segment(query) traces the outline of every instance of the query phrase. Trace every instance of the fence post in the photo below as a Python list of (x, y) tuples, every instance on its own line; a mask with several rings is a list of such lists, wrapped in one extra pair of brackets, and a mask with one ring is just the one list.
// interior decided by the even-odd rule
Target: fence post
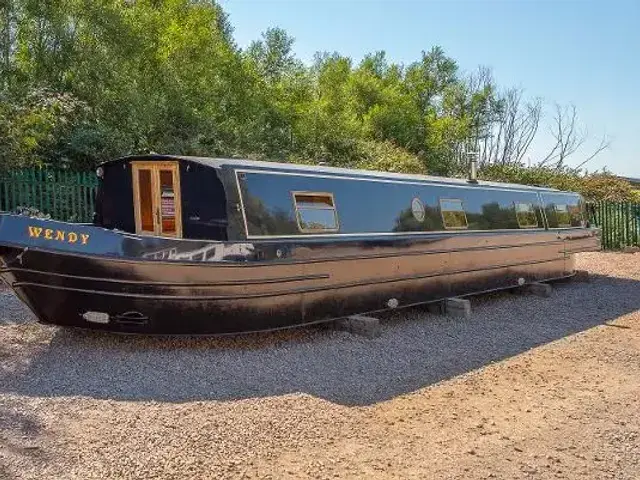
[(609, 222), (610, 218), (609, 211), (609, 206), (608, 202), (602, 202), (602, 212), (603, 210), (602, 222), (603, 230), (604, 246), (607, 250), (611, 248), (610, 241), (610, 233)]
[(638, 237), (640, 234), (640, 204), (636, 204), (631, 206), (631, 210), (633, 221), (633, 243), (636, 247), (640, 247), (640, 242), (638, 242)]

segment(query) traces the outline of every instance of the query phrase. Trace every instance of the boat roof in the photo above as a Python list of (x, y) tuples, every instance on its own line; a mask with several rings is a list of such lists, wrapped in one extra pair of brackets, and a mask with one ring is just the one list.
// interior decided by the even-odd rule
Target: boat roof
[[(151, 154), (131, 155), (102, 163), (101, 165), (128, 160), (162, 161), (171, 160), (184, 160), (201, 164), (213, 168), (219, 169), (225, 167), (243, 169), (266, 170), (274, 170), (290, 172), (311, 173), (332, 176), (345, 176), (363, 178), (379, 178), (436, 183), (454, 185), (470, 185), (466, 179), (403, 173), (333, 167), (321, 165), (299, 164), (270, 161), (263, 161), (233, 158), (216, 158), (192, 156)], [(477, 185), (510, 188), (558, 192), (558, 189), (548, 187), (486, 181), (478, 180)]]
[(633, 185), (640, 185), (640, 177), (632, 177), (620, 176), (619, 178), (626, 180), (632, 184)]

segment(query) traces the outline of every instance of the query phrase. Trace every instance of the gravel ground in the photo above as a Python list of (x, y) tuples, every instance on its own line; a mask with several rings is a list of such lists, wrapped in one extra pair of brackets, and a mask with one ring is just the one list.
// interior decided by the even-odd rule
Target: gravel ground
[(640, 254), (591, 253), (579, 255), (579, 267), (593, 273), (591, 283), (557, 283), (550, 299), (504, 293), (473, 298), (474, 314), (470, 320), (454, 320), (413, 309), (385, 318), (381, 337), (369, 339), (321, 329), (301, 329), (284, 332), (217, 339), (170, 339), (128, 337), (60, 329), (35, 324), (32, 316), (9, 291), (0, 291), (0, 478), (422, 478), (550, 478), (639, 479), (640, 471)]

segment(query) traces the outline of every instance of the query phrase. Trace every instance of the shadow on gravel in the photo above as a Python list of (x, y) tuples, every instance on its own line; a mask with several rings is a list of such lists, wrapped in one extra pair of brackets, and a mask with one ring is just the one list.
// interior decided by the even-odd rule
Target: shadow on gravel
[(17, 457), (20, 463), (24, 465), (34, 462), (43, 462), (47, 461), (47, 457), (43, 451), (34, 443), (42, 431), (42, 426), (40, 422), (29, 414), (20, 412), (8, 405), (0, 404), (0, 478), (10, 480), (19, 477), (11, 472), (5, 462), (5, 457)]
[(421, 309), (406, 310), (387, 317), (381, 337), (371, 340), (344, 333), (317, 329), (221, 338), (183, 339), (131, 337), (56, 329), (48, 346), (36, 352), (26, 370), (0, 377), (0, 392), (34, 396), (85, 396), (102, 399), (181, 402), (207, 400), (222, 401), (302, 392), (344, 405), (365, 405), (383, 401), (521, 353), (532, 348), (608, 322), (620, 316), (640, 309), (640, 281), (593, 275), (591, 283), (558, 283), (550, 299), (504, 293), (475, 297), (473, 318), (465, 321), (432, 315)]

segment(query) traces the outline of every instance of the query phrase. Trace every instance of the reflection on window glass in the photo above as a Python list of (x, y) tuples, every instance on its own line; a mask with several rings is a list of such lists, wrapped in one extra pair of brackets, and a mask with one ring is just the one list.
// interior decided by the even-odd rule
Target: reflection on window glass
[(571, 226), (581, 225), (584, 220), (583, 212), (583, 208), (581, 204), (576, 204), (578, 205), (573, 205), (569, 206), (569, 212), (571, 219)]
[(332, 196), (327, 194), (302, 194), (299, 193), (295, 194), (296, 202), (297, 207), (306, 207), (329, 208), (334, 208), (333, 200)]
[(517, 219), (520, 228), (535, 228), (539, 226), (537, 216), (533, 205), (528, 203), (515, 203), (515, 207)]
[(298, 219), (301, 230), (336, 230), (337, 228), (335, 213), (333, 210), (326, 209), (303, 209), (298, 209)]
[(339, 230), (337, 216), (333, 196), (327, 193), (293, 193), (299, 230), (303, 232), (308, 232), (319, 233), (329, 231), (335, 231)]
[(571, 227), (571, 215), (568, 208), (566, 204), (556, 204), (555, 209), (558, 227)]
[(464, 229), (468, 228), (467, 218), (464, 209), (462, 201), (458, 199), (440, 199), (440, 206), (444, 227), (447, 229)]

